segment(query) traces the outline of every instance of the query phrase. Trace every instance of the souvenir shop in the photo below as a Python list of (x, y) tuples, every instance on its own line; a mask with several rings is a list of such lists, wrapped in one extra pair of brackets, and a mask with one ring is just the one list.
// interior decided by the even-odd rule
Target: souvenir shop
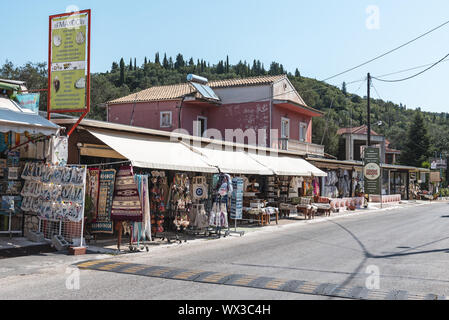
[(1, 198), (0, 223), (0, 234), (12, 236), (25, 236), (37, 241), (52, 241), (56, 235), (66, 244), (82, 245), (82, 222), (84, 214), (84, 200), (85, 168), (67, 165), (67, 138), (59, 136), (60, 127), (35, 113), (23, 109), (11, 100), (4, 100), (0, 107), (0, 194)]
[[(232, 227), (244, 223), (267, 224), (279, 217), (279, 205), (290, 206), (292, 211), (296, 210), (293, 198), (320, 193), (318, 179), (311, 176), (324, 176), (323, 172), (300, 158), (263, 156), (238, 151), (195, 147), (179, 142), (175, 142), (136, 133), (127, 133), (95, 127), (87, 127), (86, 131), (97, 140), (88, 140), (83, 136), (83, 143), (78, 142), (84, 155), (79, 157), (82, 164), (87, 165), (86, 210), (86, 240), (117, 239), (117, 244), (129, 241), (131, 249), (141, 248), (156, 238), (182, 241), (186, 235), (205, 236), (225, 236), (232, 232)], [(122, 158), (105, 158), (101, 161), (86, 149), (95, 141), (103, 143)]]
[(321, 190), (321, 197), (330, 199), (330, 203), (333, 209), (344, 210), (352, 210), (363, 207), (366, 203), (364, 199), (364, 195), (363, 166), (359, 163), (347, 161), (342, 161), (308, 158), (311, 162), (325, 172), (327, 175), (321, 178), (319, 183)]
[(125, 164), (108, 163), (88, 165), (86, 203), (92, 209), (87, 212), (86, 234), (95, 238), (105, 238), (108, 234), (117, 238), (118, 248), (122, 242), (122, 236), (126, 236), (132, 249), (147, 247), (148, 242), (157, 238), (180, 241), (187, 235), (204, 236), (226, 236), (231, 232), (233, 226), (251, 223), (265, 225), (278, 218), (280, 207), (296, 213), (295, 200), (302, 196), (313, 196), (319, 194), (318, 178), (249, 174), (215, 172), (211, 173), (144, 168), (135, 166), (130, 162)]

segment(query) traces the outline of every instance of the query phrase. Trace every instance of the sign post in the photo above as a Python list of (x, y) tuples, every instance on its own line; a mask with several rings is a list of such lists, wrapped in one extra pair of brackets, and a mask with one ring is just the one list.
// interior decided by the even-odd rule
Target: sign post
[(381, 184), (381, 177), (380, 156), (380, 152), (379, 148), (373, 147), (367, 147), (365, 151), (365, 155), (364, 160), (365, 163), (364, 168), (364, 176), (365, 180), (364, 184), (365, 188), (365, 193), (370, 194), (378, 195), (382, 195)]
[(49, 16), (49, 45), (48, 68), (48, 92), (47, 107), (48, 119), (51, 120), (51, 113), (81, 112), (82, 114), (79, 120), (70, 130), (67, 135), (69, 136), (90, 110), (90, 49), (91, 9)]

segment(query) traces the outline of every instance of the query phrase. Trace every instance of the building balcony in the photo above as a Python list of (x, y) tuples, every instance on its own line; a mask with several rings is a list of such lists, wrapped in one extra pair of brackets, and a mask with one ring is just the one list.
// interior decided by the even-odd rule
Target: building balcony
[(287, 138), (280, 138), (277, 140), (273, 141), (273, 148), (286, 151), (302, 153), (319, 156), (324, 156), (324, 145), (319, 145), (311, 143), (305, 142), (300, 141)]

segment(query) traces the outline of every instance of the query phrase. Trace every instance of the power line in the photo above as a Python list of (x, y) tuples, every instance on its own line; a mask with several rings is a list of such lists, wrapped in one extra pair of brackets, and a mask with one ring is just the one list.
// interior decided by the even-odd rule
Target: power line
[(373, 79), (384, 82), (399, 82), (411, 79), (418, 76), (431, 69), (437, 65), (442, 62), (448, 57), (449, 57), (449, 54), (448, 54), (443, 57), (443, 58), (431, 65), (431, 66), (420, 72), (411, 76), (405, 78), (392, 80), (381, 79), (376, 77), (372, 77)]
[[(435, 63), (431, 63), (427, 64), (402, 70), (386, 74), (377, 76), (378, 77), (384, 77), (397, 74), (422, 68), (429, 66), (434, 64)], [(444, 62), (449, 61), (449, 59), (444, 59), (444, 60), (440, 62)]]
[(373, 83), (372, 81), (371, 83), (371, 87), (373, 87), (377, 95), (380, 100), (383, 100), (376, 88)]
[(326, 81), (334, 78), (354, 70), (368, 64), (385, 56), (402, 48), (433, 32), (449, 23), (449, 20), (436, 27), (417, 37), (399, 46), (380, 55), (356, 66), (339, 73), (333, 76), (327, 78), (321, 81)]
[[(413, 67), (406, 69), (401, 70), (385, 74), (376, 76), (377, 77), (384, 77), (402, 73), (415, 70), (418, 69), (433, 65), (435, 63), (431, 63), (423, 65)], [(361, 82), (365, 82), (366, 81), (366, 77), (364, 77), (364, 78), (346, 83), (348, 85)], [(449, 61), (449, 58), (441, 61), (441, 62), (445, 62)]]

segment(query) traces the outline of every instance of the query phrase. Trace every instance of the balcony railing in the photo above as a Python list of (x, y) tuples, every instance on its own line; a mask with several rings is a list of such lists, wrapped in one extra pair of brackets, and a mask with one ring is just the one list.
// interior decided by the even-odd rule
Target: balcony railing
[(287, 138), (280, 138), (274, 141), (273, 146), (274, 148), (287, 151), (304, 153), (313, 155), (324, 156), (324, 146), (300, 141)]

